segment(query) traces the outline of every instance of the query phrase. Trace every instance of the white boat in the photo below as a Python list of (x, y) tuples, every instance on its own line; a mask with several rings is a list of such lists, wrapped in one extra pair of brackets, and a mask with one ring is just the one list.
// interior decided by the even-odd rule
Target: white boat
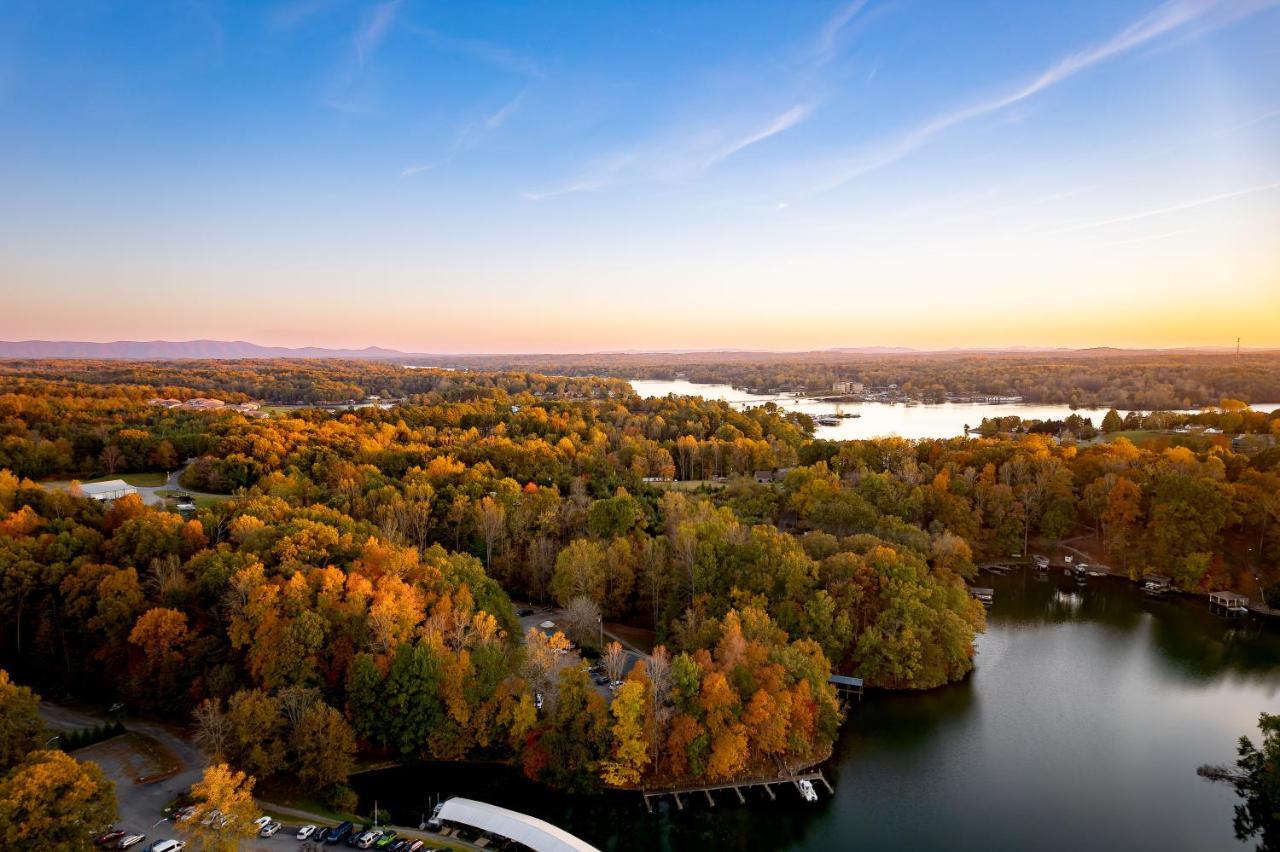
[(818, 795), (811, 781), (803, 779), (796, 782), (796, 785), (804, 799), (809, 802), (816, 802), (818, 799)]

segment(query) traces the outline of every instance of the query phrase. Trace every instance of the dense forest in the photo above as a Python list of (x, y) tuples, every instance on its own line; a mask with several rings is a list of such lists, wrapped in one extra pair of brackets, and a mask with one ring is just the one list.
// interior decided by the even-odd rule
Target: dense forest
[(1196, 352), (1131, 351), (1102, 349), (1045, 353), (920, 353), (864, 354), (832, 350), (803, 353), (726, 352), (691, 353), (609, 353), (585, 355), (522, 355), (442, 356), (410, 361), (416, 364), (465, 367), (474, 369), (529, 370), (560, 375), (594, 375), (638, 379), (684, 379), (700, 383), (721, 383), (760, 390), (779, 389), (829, 392), (836, 381), (862, 382), (869, 387), (896, 385), (903, 394), (927, 401), (942, 401), (948, 394), (1019, 396), (1030, 402), (1145, 410), (1193, 408), (1231, 397), (1251, 403), (1280, 403), (1280, 352), (1251, 352), (1240, 355)]
[[(810, 418), (769, 405), (743, 411), (697, 398), (640, 399), (615, 380), (401, 368), (340, 362), (129, 364), (10, 364), (0, 375), (0, 663), (47, 693), (118, 697), (137, 710), (191, 721), (204, 748), (260, 780), (286, 774), (340, 802), (351, 796), (343, 784), (359, 758), (498, 758), (518, 763), (530, 777), (575, 790), (737, 777), (819, 760), (828, 753), (842, 716), (826, 678), (836, 670), (888, 689), (930, 688), (970, 672), (985, 613), (964, 587), (983, 561), (1081, 535), (1134, 576), (1157, 570), (1191, 591), (1228, 585), (1258, 595), (1280, 575), (1280, 453), (1235, 453), (1226, 438), (1200, 446), (1137, 446), (1124, 438), (1080, 444), (1037, 432), (942, 440), (814, 441)], [(158, 408), (151, 396), (269, 396), (274, 382), (303, 400), (346, 382), (409, 399), (393, 408), (279, 410), (267, 418)], [(106, 507), (40, 480), (178, 469), (194, 491), (227, 494), (186, 515), (127, 496)], [(655, 646), (607, 701), (567, 650), (570, 640), (594, 658), (596, 616), (652, 632)], [(563, 606), (568, 634), (520, 631), (512, 599)]]

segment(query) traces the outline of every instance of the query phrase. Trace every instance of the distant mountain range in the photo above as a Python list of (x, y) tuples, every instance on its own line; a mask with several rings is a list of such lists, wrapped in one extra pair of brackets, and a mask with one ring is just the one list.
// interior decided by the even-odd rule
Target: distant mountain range
[(244, 341), (195, 340), (191, 341), (120, 341), (104, 343), (90, 342), (29, 340), (13, 342), (0, 341), (0, 358), (65, 358), (151, 360), (178, 359), (293, 358), (391, 359), (405, 357), (405, 352), (373, 346), (362, 349), (338, 349), (318, 347), (304, 347), (296, 348), (265, 346)]
[[(579, 358), (589, 355), (659, 356), (664, 355), (695, 356), (725, 355), (730, 356), (795, 355), (910, 355), (1057, 354), (1090, 357), (1155, 352), (1178, 353), (1220, 353), (1235, 352), (1232, 347), (1182, 347), (1155, 349), (1037, 347), (1024, 346), (957, 348), (936, 350), (881, 346), (842, 347), (802, 352), (763, 349), (655, 350), (619, 350), (604, 352), (570, 354), (542, 353), (476, 353), (452, 355), (440, 353), (408, 353), (393, 349), (372, 346), (361, 349), (266, 346), (244, 341), (193, 340), (189, 341), (135, 341), (91, 342), (29, 340), (9, 342), (0, 340), (0, 359), (55, 358), (143, 360), (275, 358), (325, 358), (379, 360), (411, 359), (465, 363), (474, 359), (516, 358)], [(1254, 353), (1274, 350), (1247, 348), (1242, 351)]]

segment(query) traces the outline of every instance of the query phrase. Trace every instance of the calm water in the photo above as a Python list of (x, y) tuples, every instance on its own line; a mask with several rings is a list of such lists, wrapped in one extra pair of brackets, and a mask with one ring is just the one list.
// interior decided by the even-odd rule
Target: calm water
[(567, 798), (521, 780), (506, 768), (436, 764), (358, 776), (355, 783), (368, 805), (374, 797), (400, 821), (414, 823), (435, 795), (467, 795), (542, 816), (606, 850), (935, 850), (1224, 850), (1249, 848), (1235, 841), (1231, 829), (1233, 792), (1195, 776), (1198, 764), (1232, 761), (1238, 736), (1254, 732), (1259, 711), (1280, 712), (1280, 630), (1251, 617), (1229, 621), (1210, 615), (1200, 600), (1149, 601), (1132, 585), (1114, 578), (1095, 578), (1082, 588), (1060, 575), (1040, 580), (1028, 572), (982, 580), (997, 590), (987, 633), (980, 639), (977, 671), (964, 683), (922, 694), (871, 693), (846, 721), (834, 758), (824, 770), (837, 791), (808, 806), (788, 791), (772, 804), (762, 793), (749, 795), (746, 807), (722, 794), (715, 809), (696, 799), (681, 813), (668, 804), (650, 816), (636, 794)]
[[(686, 381), (649, 380), (631, 380), (631, 384), (640, 396), (690, 395), (710, 399), (725, 400), (738, 407), (748, 407), (773, 401), (789, 410), (801, 411), (814, 417), (842, 412), (861, 416), (842, 420), (837, 426), (817, 426), (815, 436), (827, 440), (850, 440), (894, 435), (906, 438), (944, 438), (962, 435), (966, 425), (976, 428), (984, 417), (1018, 416), (1027, 419), (1051, 420), (1065, 418), (1073, 413), (1090, 418), (1095, 426), (1099, 426), (1108, 409), (1080, 408), (1072, 410), (1068, 405), (948, 403), (929, 405), (911, 405), (874, 402), (838, 404), (788, 396), (770, 396), (752, 395), (724, 384), (699, 384)], [(1271, 410), (1280, 404), (1254, 404), (1254, 409)]]

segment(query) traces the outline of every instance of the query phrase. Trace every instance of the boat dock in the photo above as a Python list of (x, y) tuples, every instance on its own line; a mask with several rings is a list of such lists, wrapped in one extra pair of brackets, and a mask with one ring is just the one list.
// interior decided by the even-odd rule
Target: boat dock
[(753, 788), (763, 788), (772, 802), (778, 797), (773, 788), (779, 785), (791, 785), (798, 786), (802, 780), (823, 785), (831, 795), (835, 791), (820, 770), (764, 780), (740, 781), (656, 791), (642, 791), (646, 807), (649, 813), (653, 813), (652, 801), (667, 796), (673, 797), (679, 810), (683, 810), (686, 803), (682, 797), (692, 798), (701, 793), (706, 799), (709, 806), (714, 807), (716, 803), (712, 795), (715, 791), (734, 791), (740, 804), (746, 804), (746, 798), (743, 791)]
[(1248, 612), (1249, 597), (1229, 591), (1217, 591), (1209, 594), (1209, 602), (1211, 611), (1220, 611), (1228, 615), (1240, 615)]

